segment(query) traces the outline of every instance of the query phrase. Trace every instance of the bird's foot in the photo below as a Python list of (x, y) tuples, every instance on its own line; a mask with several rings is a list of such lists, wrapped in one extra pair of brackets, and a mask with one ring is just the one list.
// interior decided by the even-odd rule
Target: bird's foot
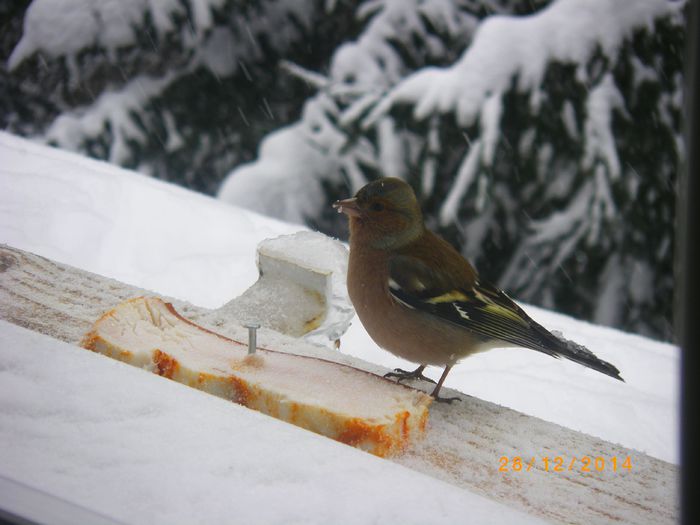
[(452, 367), (452, 365), (447, 365), (444, 370), (442, 375), (431, 395), (436, 402), (441, 402), (450, 404), (456, 400), (462, 400), (458, 397), (451, 397), (443, 398), (438, 395), (445, 380), (445, 379)]
[(455, 401), (460, 401), (463, 400), (459, 397), (441, 397), (434, 395), (432, 395), (432, 396), (436, 402), (451, 404)]
[(387, 373), (382, 377), (387, 378), (396, 378), (399, 383), (404, 380), (411, 379), (415, 379), (427, 381), (435, 384), (436, 382), (430, 378), (423, 375), (422, 373), (426, 366), (419, 366), (416, 370), (412, 371), (408, 371), (398, 368), (397, 368), (392, 372)]

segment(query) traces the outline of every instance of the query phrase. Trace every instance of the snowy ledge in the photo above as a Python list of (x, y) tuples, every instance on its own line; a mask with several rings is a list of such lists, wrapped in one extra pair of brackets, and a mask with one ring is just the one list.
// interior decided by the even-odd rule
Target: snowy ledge
[[(461, 395), (462, 402), (451, 405), (441, 404), (432, 407), (424, 439), (413, 443), (392, 461), (475, 495), (484, 496), (549, 521), (572, 523), (643, 523), (652, 515), (655, 523), (671, 523), (677, 518), (676, 492), (678, 469), (672, 465), (617, 445), (472, 397)], [(86, 502), (59, 491), (64, 484), (78, 483), (70, 476), (52, 476), (53, 470), (65, 471), (58, 463), (82, 460), (73, 455), (41, 459), (39, 465), (33, 462), (32, 446), (49, 451), (72, 446), (78, 440), (97, 439), (103, 446), (90, 461), (113, 463), (109, 445), (115, 442), (84, 432), (86, 416), (84, 410), (94, 411), (95, 382), (112, 384), (101, 392), (112, 399), (101, 416), (111, 423), (141, 418), (115, 409), (127, 391), (143, 394), (138, 403), (154, 418), (159, 412), (152, 404), (177, 410), (179, 401), (166, 394), (143, 391), (151, 374), (141, 369), (126, 382), (114, 376), (111, 367), (96, 360), (89, 370), (77, 375), (63, 371), (64, 354), (55, 352), (34, 354), (26, 351), (29, 336), (4, 320), (74, 343), (91, 325), (91, 320), (123, 298), (139, 295), (142, 290), (5, 246), (0, 248), (2, 267), (0, 274), (0, 331), (11, 335), (0, 356), (0, 374), (7, 376), (1, 383), (6, 390), (0, 409), (7, 435), (0, 434), (7, 457), (0, 456), (0, 475), (82, 505)], [(302, 355), (318, 356), (374, 372), (386, 371), (362, 360), (268, 330), (261, 330), (260, 343), (266, 347)], [(179, 308), (191, 318), (203, 323), (211, 316), (208, 310), (178, 301)], [(234, 320), (217, 329), (239, 340), (243, 339), (242, 327)], [(179, 437), (170, 437), (170, 447), (185, 446), (184, 457), (200, 447), (198, 441), (179, 444)], [(135, 463), (132, 454), (141, 454), (141, 447), (134, 443), (126, 450), (120, 449), (126, 464)], [(154, 429), (139, 431), (127, 430), (137, 440), (153, 441)], [(128, 471), (145, 492), (152, 481), (145, 481), (141, 471)], [(66, 408), (64, 392), (73, 389), (78, 400)], [(24, 474), (43, 471), (41, 484)], [(566, 456), (566, 465), (555, 471), (556, 457)], [(173, 467), (155, 460), (156, 468), (168, 471)], [(77, 361), (93, 362), (86, 350)], [(235, 430), (229, 437), (233, 443), (242, 438)], [(51, 389), (35, 398), (35, 390)], [(122, 429), (113, 429), (118, 441)], [(16, 457), (25, 457), (28, 463), (18, 462)], [(33, 414), (28, 424), (23, 414)], [(587, 508), (586, 514), (579, 512), (582, 504)], [(53, 480), (47, 487), (44, 477)], [(108, 514), (123, 520), (121, 514)], [(82, 472), (80, 482), (88, 477)]]
[[(456, 369), (452, 387), (479, 397), (464, 396), (460, 405), (434, 407), (423, 446), (395, 461), (430, 475), (421, 489), (424, 501), (445, 487), (433, 478), (449, 481), (468, 502), (475, 492), (553, 521), (604, 523), (613, 520), (671, 522), (675, 515), (675, 467), (634, 451), (478, 399), (489, 399), (639, 449), (651, 450), (655, 456), (675, 458), (677, 348), (572, 320), (563, 316), (530, 308), (537, 320), (586, 344), (624, 369), (628, 385), (611, 386), (593, 373), (527, 352), (495, 351), (475, 357)], [(138, 288), (88, 274), (85, 280), (115, 299), (141, 294), (144, 287), (214, 308), (242, 293), (256, 278), (254, 251), (259, 240), (295, 231), (295, 227), (231, 208), (214, 200), (98, 162), (36, 145), (0, 132), (0, 241), (143, 287)], [(59, 393), (74, 387), (65, 380), (60, 363), (46, 358), (46, 367), (17, 366), (17, 349), (67, 347), (4, 322), (0, 327), (4, 352), (1, 386), (9, 389), (0, 405), (0, 418), (23, 427), (26, 434), (1, 434), (0, 474), (59, 496), (63, 494), (91, 494), (99, 508), (124, 507), (119, 518), (130, 522), (124, 499), (95, 477), (71, 476), (87, 465), (60, 465), (49, 462), (37, 450), (62, 450), (91, 437), (83, 430), (96, 428), (89, 407), (62, 405)], [(139, 494), (154, 494), (149, 481), (170, 470), (165, 453), (162, 463), (148, 456), (154, 472), (147, 476), (139, 466), (140, 441), (149, 441), (159, 430), (134, 426), (154, 400), (146, 385), (157, 379), (141, 373), (126, 383), (142, 401), (132, 417), (118, 418), (110, 432), (131, 434), (119, 448), (126, 456), (122, 462), (105, 448), (93, 456), (95, 465), (130, 463), (131, 469), (117, 470), (117, 480), (136, 480)], [(633, 466), (630, 472), (555, 473), (537, 469), (526, 473), (499, 473), (499, 457), (572, 455), (631, 454)], [(410, 516), (417, 521), (453, 521), (465, 513), (463, 505), (438, 499), (443, 510), (429, 516), (415, 513), (414, 506), (387, 502), (387, 509), (360, 490), (356, 500), (344, 489), (341, 507), (362, 505), (359, 521), (387, 518), (393, 521)], [(380, 373), (399, 362), (375, 348), (357, 323), (343, 339), (342, 353), (303, 343), (303, 350)], [(20, 301), (6, 293), (10, 274), (3, 263), (0, 303), (5, 320), (10, 310), (24, 311), (25, 325), (42, 332), (42, 317), (31, 300)], [(42, 259), (42, 270), (56, 274), (50, 281), (20, 279), (14, 282), (51, 294), (73, 285), (66, 266)], [(76, 315), (63, 316), (61, 339), (74, 342), (73, 320), (89, 324), (95, 316), (84, 316), (85, 301), (67, 301)], [(307, 479), (287, 464), (272, 468), (264, 480), (253, 480), (263, 494), (280, 479)], [(209, 457), (213, 448), (186, 433), (170, 445), (188, 455), (201, 448)], [(525, 517), (477, 504), (491, 519), (474, 518), (481, 522), (523, 522)], [(269, 331), (260, 335), (282, 349), (299, 351), (300, 342)], [(27, 387), (29, 395), (40, 379), (43, 394), (33, 401), (17, 394)], [(194, 318), (205, 309), (180, 301), (177, 306)], [(280, 437), (287, 447), (299, 451), (311, 445)], [(231, 440), (250, 423), (241, 418), (227, 437)], [(266, 516), (273, 522), (297, 515), (287, 506), (282, 514)], [(256, 469), (255, 462), (233, 462), (227, 469)], [(19, 250), (4, 248), (2, 259), (24, 257)], [(168, 485), (164, 502), (181, 498), (176, 489)], [(354, 473), (354, 460), (343, 463), (342, 471)], [(311, 454), (327, 463), (325, 447)], [(211, 508), (225, 514), (224, 497)], [(218, 470), (213, 456), (203, 469)], [(611, 489), (607, 494), (600, 494), (600, 483)], [(328, 521), (328, 514), (319, 513), (319, 521)], [(375, 474), (364, 472), (359, 476), (374, 479)], [(45, 478), (47, 469), (58, 476)], [(197, 481), (207, 491), (205, 478)], [(111, 373), (101, 367), (98, 376)], [(103, 407), (118, 406), (118, 399)], [(50, 486), (38, 484), (44, 478)]]

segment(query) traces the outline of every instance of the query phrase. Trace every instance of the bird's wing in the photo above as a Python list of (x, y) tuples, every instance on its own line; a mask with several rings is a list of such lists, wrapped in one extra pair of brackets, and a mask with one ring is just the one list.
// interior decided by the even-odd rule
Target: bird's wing
[(455, 282), (451, 275), (440, 266), (427, 264), (419, 258), (407, 255), (394, 255), (389, 262), (389, 291), (394, 298), (408, 307), (421, 311), (462, 327), (486, 339), (495, 339), (544, 352), (554, 356), (559, 353), (553, 348), (553, 336), (533, 320), (503, 292), (477, 278), (470, 281)]
[[(435, 316), (445, 321), (458, 325), (487, 340), (494, 339), (539, 351), (554, 357), (564, 357), (622, 381), (619, 371), (615, 366), (599, 358), (583, 346), (553, 334), (533, 320), (511, 299), (502, 291), (478, 278), (475, 272), (471, 274), (473, 278), (468, 278), (468, 272), (462, 272), (463, 278), (457, 277), (457, 284), (454, 277), (459, 271), (452, 267), (452, 272), (444, 270), (447, 266), (426, 263), (424, 258), (407, 255), (396, 255), (389, 259), (388, 289), (395, 299), (406, 306)], [(462, 262), (473, 272), (467, 262)]]

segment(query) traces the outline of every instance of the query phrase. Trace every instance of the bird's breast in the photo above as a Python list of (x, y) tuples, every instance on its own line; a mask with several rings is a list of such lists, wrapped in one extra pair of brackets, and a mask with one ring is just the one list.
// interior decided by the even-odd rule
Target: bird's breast
[(478, 341), (466, 330), (429, 314), (405, 306), (393, 299), (388, 290), (388, 260), (380, 250), (354, 250), (351, 245), (347, 282), (349, 295), (358, 316), (368, 334), (379, 346), (400, 357), (416, 363), (442, 366), (455, 363), (463, 357), (480, 350)]

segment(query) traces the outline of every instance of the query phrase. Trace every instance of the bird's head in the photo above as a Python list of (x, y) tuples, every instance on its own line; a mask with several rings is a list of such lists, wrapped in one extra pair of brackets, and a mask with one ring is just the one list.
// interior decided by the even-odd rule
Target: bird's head
[(414, 192), (410, 185), (397, 178), (383, 178), (372, 182), (361, 188), (353, 198), (337, 201), (333, 205), (339, 212), (348, 215), (350, 222), (351, 243), (355, 241), (365, 242), (373, 247), (381, 249), (396, 249), (418, 238), (424, 230), (422, 214)]

